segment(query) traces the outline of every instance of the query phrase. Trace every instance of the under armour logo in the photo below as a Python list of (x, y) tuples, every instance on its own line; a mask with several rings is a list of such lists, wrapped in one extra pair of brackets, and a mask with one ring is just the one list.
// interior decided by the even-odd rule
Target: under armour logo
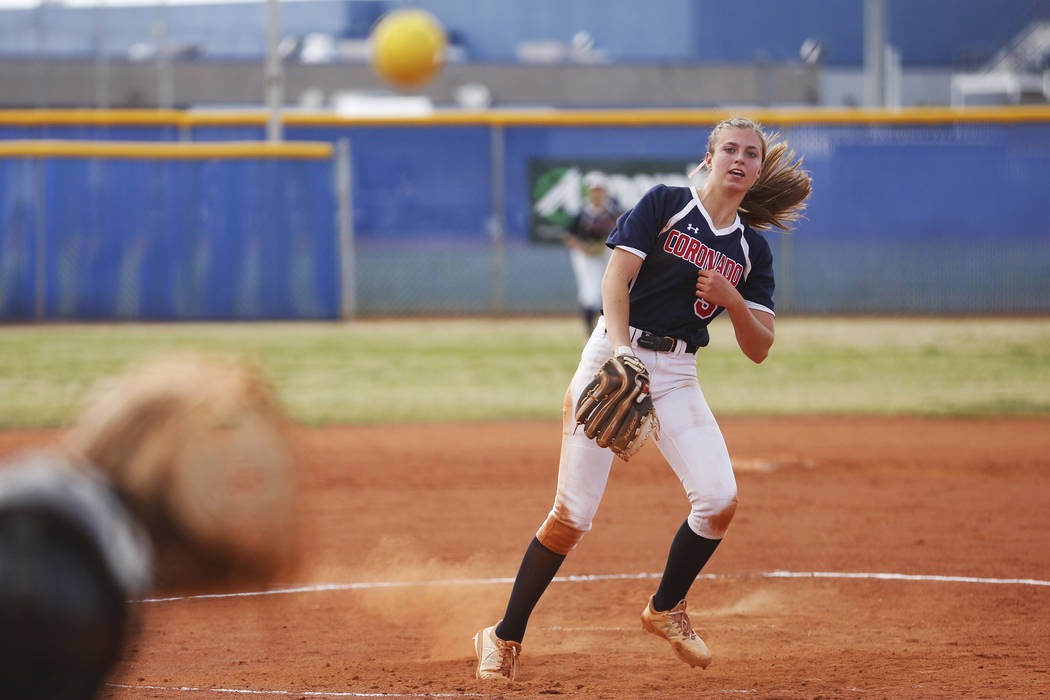
[(686, 229), (692, 233), (699, 233), (699, 228), (695, 226), (692, 224), (688, 224)]

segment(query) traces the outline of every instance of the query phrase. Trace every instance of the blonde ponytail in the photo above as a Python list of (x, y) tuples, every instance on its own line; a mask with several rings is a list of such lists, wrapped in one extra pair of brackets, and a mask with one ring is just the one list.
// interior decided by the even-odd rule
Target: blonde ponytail
[(774, 227), (789, 232), (802, 217), (806, 200), (811, 192), (811, 178), (808, 172), (802, 169), (802, 158), (796, 158), (785, 142), (779, 141), (770, 146), (763, 163), (763, 169), (758, 179), (745, 196), (739, 208), (740, 217), (754, 229), (764, 230)]
[(778, 135), (767, 135), (758, 123), (743, 117), (733, 117), (718, 123), (709, 136), (707, 150), (713, 154), (720, 131), (730, 128), (741, 128), (753, 130), (760, 136), (763, 147), (763, 164), (761, 173), (742, 201), (738, 211), (741, 219), (754, 229), (765, 230), (775, 227), (789, 232), (802, 217), (806, 200), (811, 192), (811, 178), (808, 172), (802, 169), (802, 157), (797, 158), (784, 141), (778, 139)]

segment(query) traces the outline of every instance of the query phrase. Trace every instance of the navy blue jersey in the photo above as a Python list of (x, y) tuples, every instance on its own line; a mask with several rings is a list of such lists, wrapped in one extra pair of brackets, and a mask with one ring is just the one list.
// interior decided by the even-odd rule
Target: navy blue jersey
[(643, 258), (643, 263), (630, 288), (630, 326), (704, 346), (709, 342), (708, 323), (725, 309), (696, 297), (697, 272), (701, 269), (716, 269), (738, 289), (749, 307), (773, 313), (774, 279), (772, 253), (766, 240), (737, 217), (728, 228), (715, 229), (694, 188), (657, 185), (646, 192), (634, 207), (623, 214), (607, 240), (609, 248), (622, 248)]

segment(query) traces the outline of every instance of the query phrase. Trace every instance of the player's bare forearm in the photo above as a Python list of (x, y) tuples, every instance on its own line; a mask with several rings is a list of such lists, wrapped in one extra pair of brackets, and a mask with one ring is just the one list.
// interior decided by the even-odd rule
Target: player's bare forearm
[(612, 348), (630, 345), (629, 316), (629, 293), (627, 285), (610, 280), (608, 274), (603, 279), (602, 291), (603, 305), (603, 314), (605, 318), (607, 333)]
[(631, 344), (629, 326), (629, 288), (641, 265), (642, 260), (637, 256), (621, 249), (615, 249), (606, 268), (602, 283), (602, 300), (608, 338), (613, 349)]
[(761, 363), (767, 356), (774, 339), (774, 317), (769, 313), (750, 309), (737, 289), (716, 270), (702, 270), (698, 273), (697, 284), (697, 296), (713, 304), (724, 307), (730, 316), (739, 346), (746, 356), (756, 363)]
[(767, 357), (775, 337), (774, 316), (766, 312), (749, 308), (741, 297), (740, 302), (731, 308), (727, 307), (734, 329), (738, 345), (747, 357), (756, 363), (760, 363)]

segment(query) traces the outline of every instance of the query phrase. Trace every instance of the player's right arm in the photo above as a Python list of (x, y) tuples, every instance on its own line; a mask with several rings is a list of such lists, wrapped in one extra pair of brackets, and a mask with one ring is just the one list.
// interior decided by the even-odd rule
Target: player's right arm
[(625, 345), (630, 347), (629, 317), (629, 290), (648, 252), (653, 248), (662, 226), (669, 219), (668, 209), (675, 211), (673, 190), (664, 185), (656, 185), (646, 192), (636, 205), (622, 215), (607, 240), (607, 245), (614, 249), (602, 281), (603, 316), (605, 316), (607, 333), (615, 355), (619, 353), (617, 349)]
[(622, 248), (614, 248), (602, 280), (602, 300), (608, 338), (616, 355), (618, 348), (631, 345), (629, 326), (629, 293), (630, 285), (637, 275), (643, 261), (641, 257)]

